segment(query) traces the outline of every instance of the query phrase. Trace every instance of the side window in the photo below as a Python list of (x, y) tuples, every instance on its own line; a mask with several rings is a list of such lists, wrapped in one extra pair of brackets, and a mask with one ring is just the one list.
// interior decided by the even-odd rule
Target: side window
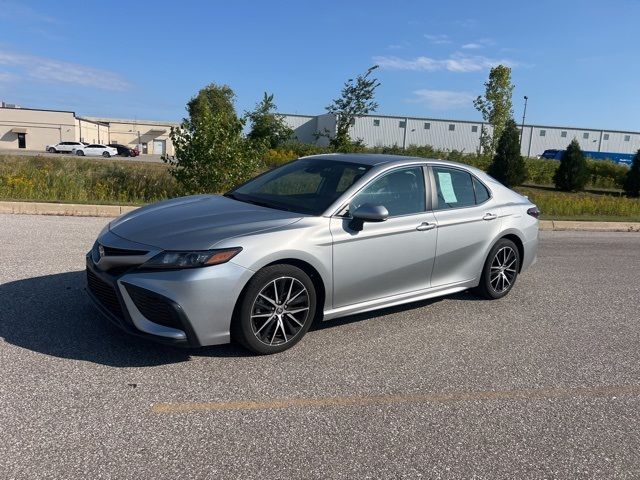
[(473, 183), (475, 192), (476, 200), (476, 204), (482, 204), (490, 198), (490, 194), (486, 187), (478, 180), (473, 176)]
[(434, 167), (433, 170), (436, 184), (438, 201), (437, 209), (442, 209), (466, 207), (475, 205), (475, 198), (474, 187), (471, 174), (460, 170), (440, 167)]
[(390, 216), (396, 216), (423, 213), (426, 209), (425, 187), (422, 167), (410, 167), (392, 171), (374, 180), (356, 195), (352, 200), (349, 207), (351, 211), (366, 203), (386, 206)]

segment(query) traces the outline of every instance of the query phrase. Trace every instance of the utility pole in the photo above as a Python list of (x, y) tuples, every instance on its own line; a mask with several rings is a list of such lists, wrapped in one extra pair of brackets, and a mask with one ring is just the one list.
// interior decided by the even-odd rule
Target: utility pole
[(525, 120), (526, 116), (526, 113), (528, 98), (525, 94), (524, 99), (525, 101), (521, 127), (520, 140), (520, 148), (521, 150), (523, 136)]

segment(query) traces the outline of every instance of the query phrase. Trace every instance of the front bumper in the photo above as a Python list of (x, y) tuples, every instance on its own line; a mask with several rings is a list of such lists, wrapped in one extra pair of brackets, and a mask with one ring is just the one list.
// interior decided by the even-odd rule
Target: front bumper
[(88, 253), (86, 260), (87, 282), (87, 292), (101, 313), (113, 323), (130, 334), (167, 344), (191, 347), (228, 343), (230, 339), (229, 329), (236, 301), (253, 272), (230, 262), (210, 267), (180, 270), (146, 270), (133, 269), (117, 275), (98, 269)]

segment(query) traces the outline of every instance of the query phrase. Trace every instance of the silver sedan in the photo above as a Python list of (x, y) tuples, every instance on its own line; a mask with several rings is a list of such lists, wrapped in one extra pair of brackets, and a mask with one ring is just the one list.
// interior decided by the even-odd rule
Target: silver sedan
[(473, 289), (482, 297), (493, 299), (504, 297), (513, 287), (519, 274), (536, 261), (539, 210), (528, 199), (508, 189), (478, 169), (452, 162), (385, 155), (334, 154), (305, 157), (263, 174), (224, 195), (196, 195), (164, 201), (135, 210), (112, 221), (103, 230), (86, 258), (88, 291), (98, 308), (111, 320), (129, 333), (177, 345), (196, 346), (238, 342), (254, 352), (265, 354), (280, 352), (298, 343), (315, 319), (325, 320)]

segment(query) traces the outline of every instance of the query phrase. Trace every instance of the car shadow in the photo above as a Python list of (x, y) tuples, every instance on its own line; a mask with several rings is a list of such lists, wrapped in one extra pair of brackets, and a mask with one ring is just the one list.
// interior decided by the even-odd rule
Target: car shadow
[(159, 344), (124, 333), (102, 316), (92, 304), (85, 291), (85, 271), (77, 271), (30, 278), (0, 284), (0, 335), (7, 343), (36, 352), (62, 358), (87, 361), (115, 367), (129, 367), (154, 366), (188, 361), (193, 356), (230, 357), (252, 356), (249, 352), (235, 345), (226, 345), (193, 349), (186, 349)]
[(465, 291), (441, 297), (418, 301), (357, 314), (341, 317), (327, 321), (317, 319), (311, 327), (309, 331), (321, 330), (363, 321), (382, 316), (394, 314), (425, 307), (439, 302), (443, 300), (448, 299), (467, 301), (480, 301), (483, 299), (468, 290)]

